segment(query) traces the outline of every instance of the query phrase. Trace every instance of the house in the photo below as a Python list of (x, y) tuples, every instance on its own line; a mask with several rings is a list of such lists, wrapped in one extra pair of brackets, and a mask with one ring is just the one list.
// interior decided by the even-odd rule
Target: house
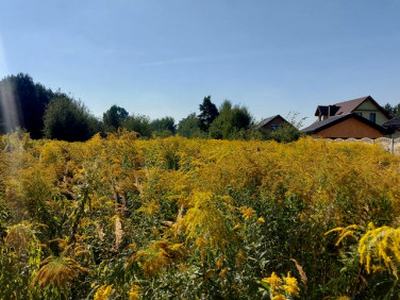
[(308, 127), (301, 130), (301, 132), (313, 137), (332, 138), (362, 138), (366, 137), (371, 138), (377, 138), (385, 136), (386, 132), (385, 128), (355, 113), (349, 113), (351, 114), (339, 115), (330, 117), (323, 120), (319, 122), (314, 123)]
[(314, 115), (318, 117), (317, 121), (308, 127), (301, 130), (302, 132), (314, 137), (337, 138), (364, 138), (362, 137), (377, 138), (387, 135), (388, 130), (382, 126), (385, 122), (389, 121), (390, 117), (388, 113), (370, 96), (364, 97), (325, 106), (319, 104)]
[(260, 122), (255, 128), (259, 129), (265, 133), (268, 133), (284, 127), (284, 126), (288, 126), (293, 127), (293, 125), (286, 120), (278, 114), (278, 115), (273, 116), (265, 119)]
[(359, 98), (347, 101), (341, 102), (326, 106), (319, 105), (314, 115), (318, 117), (318, 122), (334, 116), (338, 116), (353, 113), (360, 115), (362, 117), (366, 118), (372, 122), (382, 126), (384, 123), (390, 119), (390, 115), (370, 96)]

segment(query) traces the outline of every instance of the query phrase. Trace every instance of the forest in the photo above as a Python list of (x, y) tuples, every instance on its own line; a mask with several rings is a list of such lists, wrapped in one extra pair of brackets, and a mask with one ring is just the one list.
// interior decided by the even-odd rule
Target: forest
[(399, 205), (400, 195), (400, 157), (389, 154), (376, 145), (318, 140), (303, 138), (291, 143), (280, 143), (273, 141), (235, 141), (173, 137), (142, 140), (133, 131), (119, 130), (104, 137), (98, 133), (86, 142), (70, 142), (45, 139), (30, 139), (29, 134), (19, 131), (0, 137), (0, 283), (0, 298), (5, 299), (322, 299), (397, 299), (400, 291), (398, 282), (400, 255)]

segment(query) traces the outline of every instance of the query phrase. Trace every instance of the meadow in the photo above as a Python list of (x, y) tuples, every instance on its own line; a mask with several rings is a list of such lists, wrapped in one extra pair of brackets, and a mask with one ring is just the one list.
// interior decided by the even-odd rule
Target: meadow
[(17, 133), (0, 136), (0, 299), (298, 299), (396, 299), (400, 291), (397, 280), (400, 257), (399, 203), (400, 199), (400, 157), (388, 153), (376, 145), (327, 141), (304, 138), (289, 144), (260, 141), (233, 141), (190, 139), (172, 137), (163, 139), (139, 140), (133, 132), (121, 131), (103, 138), (97, 135), (88, 141), (71, 143), (52, 140), (31, 140), (27, 134)]

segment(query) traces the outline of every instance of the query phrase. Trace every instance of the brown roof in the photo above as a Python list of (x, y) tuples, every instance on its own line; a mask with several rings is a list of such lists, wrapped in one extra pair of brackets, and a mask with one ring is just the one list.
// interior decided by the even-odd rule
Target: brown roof
[(366, 100), (369, 98), (370, 98), (376, 103), (372, 98), (371, 96), (367, 96), (365, 97), (359, 98), (342, 102), (338, 103), (335, 103), (335, 106), (339, 106), (340, 107), (338, 111), (337, 110), (336, 115), (342, 115), (351, 113)]
[(293, 125), (288, 122), (288, 121), (278, 114), (279, 115), (275, 115), (265, 119), (260, 122), (256, 127), (256, 128), (260, 128), (265, 126), (269, 123), (277, 118), (279, 118), (284, 121), (283, 122), (288, 124), (291, 125)]
[[(335, 109), (336, 110), (331, 110), (331, 116), (335, 115), (336, 116), (349, 114), (354, 112), (361, 104), (367, 100), (370, 100), (389, 120), (391, 118), (390, 117), (386, 110), (385, 110), (370, 96), (367, 96), (355, 99), (337, 103), (330, 105), (330, 107)], [(317, 111), (315, 115), (318, 116), (318, 109), (323, 109), (326, 107), (324, 106), (318, 106)], [(328, 106), (326, 106), (327, 110)], [(334, 111), (337, 110), (336, 112)]]
[(278, 115), (275, 115), (267, 118), (261, 121), (256, 127), (260, 128), (264, 126), (273, 120), (278, 117), (280, 117), (279, 113)]

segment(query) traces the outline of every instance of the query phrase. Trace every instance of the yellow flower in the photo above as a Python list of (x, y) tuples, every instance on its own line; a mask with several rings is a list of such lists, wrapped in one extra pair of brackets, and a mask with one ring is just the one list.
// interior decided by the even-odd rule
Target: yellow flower
[(282, 283), (282, 280), (277, 276), (275, 272), (273, 272), (270, 277), (262, 279), (262, 282), (267, 283), (271, 286), (270, 287), (271, 292), (274, 292), (277, 287)]
[(141, 290), (139, 285), (137, 285), (133, 284), (131, 287), (129, 294), (129, 300), (136, 300), (140, 299), (140, 290)]
[(297, 280), (296, 278), (291, 276), (289, 272), (287, 275), (288, 276), (283, 278), (286, 284), (282, 286), (282, 288), (287, 294), (298, 297), (299, 295), (300, 290), (297, 284)]
[(264, 218), (261, 217), (257, 219), (257, 223), (260, 224), (265, 223), (265, 222)]
[(240, 229), (242, 228), (242, 225), (239, 223), (238, 223), (234, 226), (233, 230)]
[(223, 268), (219, 274), (219, 276), (224, 277), (225, 278), (227, 274), (228, 270), (227, 268)]
[(241, 212), (244, 219), (247, 220), (251, 218), (256, 215), (256, 213), (254, 209), (250, 207), (244, 206), (240, 208), (239, 207), (240, 212)]
[(224, 262), (225, 258), (222, 254), (222, 257), (221, 255), (217, 261), (215, 268), (218, 269), (220, 269)]
[(94, 296), (94, 300), (107, 300), (112, 291), (112, 285), (102, 285), (102, 286), (98, 288)]
[(207, 243), (207, 242), (204, 238), (200, 237), (198, 237), (195, 242), (195, 245), (199, 248), (200, 248), (204, 247)]
[(372, 268), (372, 272), (375, 273), (381, 272), (385, 270), (386, 269), (381, 266), (377, 265), (373, 265)]

